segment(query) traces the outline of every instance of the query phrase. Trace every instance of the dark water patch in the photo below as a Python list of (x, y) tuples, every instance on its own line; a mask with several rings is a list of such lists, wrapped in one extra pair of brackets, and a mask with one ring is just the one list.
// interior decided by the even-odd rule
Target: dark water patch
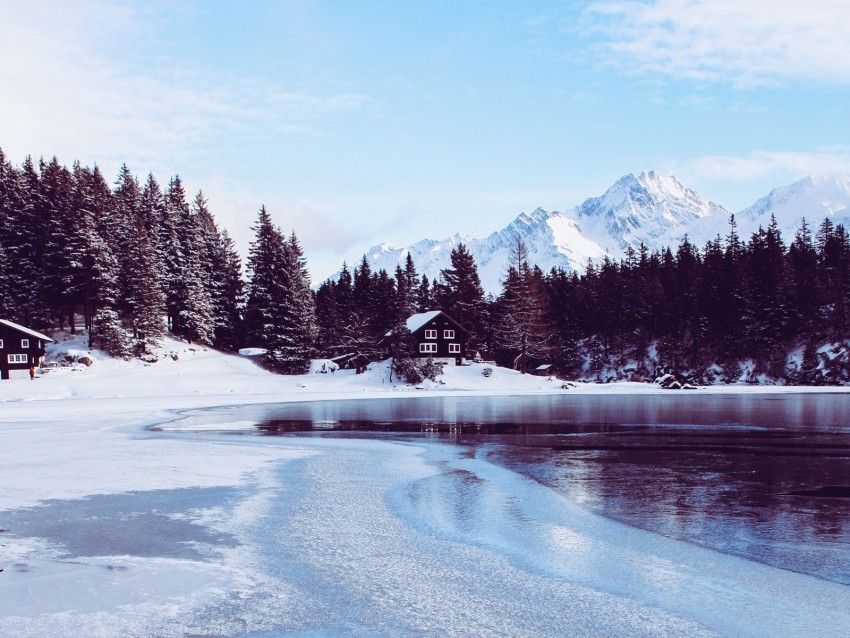
[(796, 496), (806, 496), (820, 498), (850, 498), (850, 486), (840, 485), (827, 485), (815, 489), (794, 491), (788, 493), (789, 495)]
[[(267, 435), (356, 437), (450, 442), (545, 484), (571, 500), (615, 520), (670, 537), (787, 569), (850, 585), (850, 499), (824, 486), (850, 486), (850, 394), (758, 394), (568, 395), (551, 396), (493, 397), (419, 397), (237, 407), (188, 413), (187, 424), (255, 420), (257, 433)], [(462, 529), (468, 512), (446, 513)], [(460, 482), (454, 487), (459, 494), (475, 487)]]
[(65, 551), (59, 558), (120, 555), (203, 560), (217, 547), (233, 547), (238, 543), (232, 535), (214, 531), (192, 519), (192, 511), (221, 505), (236, 499), (235, 488), (193, 488), (92, 496), (79, 500), (54, 500), (37, 507), (0, 512), (0, 519), (9, 536), (42, 538)]
[(787, 393), (775, 395), (741, 394), (553, 395), (481, 397), (477, 396), (417, 397), (318, 401), (313, 402), (236, 406), (188, 411), (182, 421), (187, 426), (250, 420), (273, 425), (280, 431), (370, 430), (381, 432), (413, 430), (430, 427), (443, 431), (470, 433), (562, 434), (648, 426), (678, 430), (711, 426), (727, 429), (782, 431), (786, 429), (815, 433), (828, 431), (850, 433), (850, 394)]

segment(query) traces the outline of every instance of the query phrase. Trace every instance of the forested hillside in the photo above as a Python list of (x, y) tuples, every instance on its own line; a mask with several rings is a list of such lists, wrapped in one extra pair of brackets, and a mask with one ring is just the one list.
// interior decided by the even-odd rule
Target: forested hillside
[(236, 346), (242, 301), (241, 265), (228, 233), (219, 230), (201, 192), (189, 204), (179, 177), (172, 178), (164, 190), (152, 174), (141, 184), (125, 165), (111, 188), (98, 168), (83, 167), (77, 162), (69, 169), (54, 159), (37, 163), (28, 157), (18, 170), (0, 153), (0, 315), (38, 329), (75, 328), (80, 316), (93, 342), (114, 355), (134, 354), (143, 358), (167, 330), (192, 341), (228, 347)]
[(498, 296), (484, 295), (475, 259), (462, 243), (451, 251), (451, 265), (432, 280), (420, 275), (409, 253), (404, 266), (373, 272), (365, 256), (352, 270), (344, 263), (338, 277), (311, 289), (304, 255), (294, 231), (286, 236), (262, 207), (257, 217), (244, 280), (239, 256), (227, 232), (219, 228), (202, 192), (189, 201), (178, 176), (163, 189), (152, 174), (141, 183), (125, 165), (111, 186), (97, 168), (27, 159), (17, 168), (0, 152), (0, 316), (39, 330), (86, 328), (92, 343), (113, 354), (151, 359), (166, 330), (188, 340), (232, 350), (247, 346), (265, 348), (268, 367), (283, 372), (303, 372), (310, 358), (355, 354), (374, 361), (399, 345), (386, 335), (402, 336), (405, 319), (415, 312), (441, 308), (467, 329), (467, 358), (476, 355), (525, 371), (547, 362), (567, 378), (652, 380), (661, 367), (700, 382), (779, 380), (795, 383), (847, 383), (850, 379), (846, 341), (850, 333), (850, 240), (844, 227), (825, 218), (813, 229), (805, 222), (794, 238), (784, 238), (774, 221), (747, 237), (739, 237), (733, 216), (726, 235), (697, 248), (686, 239), (678, 246), (652, 252), (642, 246), (619, 261), (588, 262), (584, 273), (555, 268), (545, 272), (533, 264), (521, 236), (514, 239)]
[(473, 259), (462, 244), (451, 253), (452, 265), (434, 283), (417, 276), (411, 258), (406, 269), (397, 268), (394, 277), (371, 273), (365, 258), (351, 276), (345, 266), (338, 281), (322, 284), (317, 295), (321, 340), (331, 351), (368, 350), (391, 325), (394, 317), (410, 310), (443, 309), (460, 321), (470, 333), (468, 356), (477, 351), (501, 364), (526, 371), (547, 362), (566, 377), (603, 380), (624, 379), (653, 380), (662, 367), (695, 381), (707, 383), (768, 380), (810, 384), (843, 383), (850, 381), (846, 341), (850, 327), (850, 240), (844, 227), (824, 219), (814, 233), (806, 222), (788, 245), (774, 222), (745, 239), (738, 236), (733, 216), (726, 237), (718, 237), (700, 249), (686, 239), (678, 247), (652, 252), (643, 247), (619, 261), (588, 262), (584, 274), (557, 268), (546, 273), (528, 262), (526, 248), (519, 239), (513, 248), (498, 297), (484, 297)]

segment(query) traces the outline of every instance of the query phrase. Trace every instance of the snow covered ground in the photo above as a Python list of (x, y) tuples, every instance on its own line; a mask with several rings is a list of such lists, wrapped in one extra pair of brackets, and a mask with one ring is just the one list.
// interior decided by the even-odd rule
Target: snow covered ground
[[(0, 382), (0, 636), (324, 636), (845, 635), (850, 624), (850, 591), (844, 586), (731, 557), (636, 530), (590, 513), (540, 485), (452, 445), (335, 438), (230, 436), (146, 431), (145, 426), (174, 419), (175, 410), (244, 403), (454, 393), (475, 394), (577, 392), (612, 393), (665, 392), (642, 384), (581, 385), (564, 390), (561, 382), (497, 369), (487, 378), (479, 365), (447, 370), (443, 383), (414, 388), (389, 382), (387, 366), (377, 365), (364, 376), (341, 372), (282, 378), (262, 371), (249, 360), (169, 340), (163, 358), (153, 365), (111, 360), (94, 351), (92, 367), (56, 369), (39, 378)], [(70, 340), (59, 347), (71, 353), (81, 346)], [(745, 391), (789, 391), (775, 388), (741, 388)]]

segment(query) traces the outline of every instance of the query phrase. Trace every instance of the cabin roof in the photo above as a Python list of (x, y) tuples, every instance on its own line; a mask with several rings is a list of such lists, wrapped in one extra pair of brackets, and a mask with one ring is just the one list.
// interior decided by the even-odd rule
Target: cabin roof
[[(455, 320), (441, 310), (435, 310), (411, 315), (406, 321), (406, 326), (409, 332), (414, 333), (419, 330), (435, 318), (441, 315), (452, 325), (458, 329), (465, 332), (465, 329)], [(391, 337), (394, 331), (390, 330), (385, 334), (385, 338)]]
[(427, 323), (442, 313), (440, 310), (436, 310), (415, 314), (409, 317), (406, 322), (406, 326), (411, 333), (416, 331), (423, 327)]
[(21, 332), (38, 339), (51, 342), (53, 341), (53, 339), (43, 334), (7, 320), (0, 319), (0, 324), (1, 324)]

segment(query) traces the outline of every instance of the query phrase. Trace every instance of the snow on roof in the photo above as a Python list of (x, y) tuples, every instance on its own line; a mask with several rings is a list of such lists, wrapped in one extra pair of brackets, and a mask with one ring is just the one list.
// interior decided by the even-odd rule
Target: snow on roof
[(39, 339), (52, 342), (53, 339), (43, 334), (7, 320), (0, 319), (0, 324), (2, 324)]
[(409, 317), (406, 322), (406, 326), (411, 333), (419, 329), (438, 315), (443, 311), (438, 310), (421, 313), (415, 314)]

